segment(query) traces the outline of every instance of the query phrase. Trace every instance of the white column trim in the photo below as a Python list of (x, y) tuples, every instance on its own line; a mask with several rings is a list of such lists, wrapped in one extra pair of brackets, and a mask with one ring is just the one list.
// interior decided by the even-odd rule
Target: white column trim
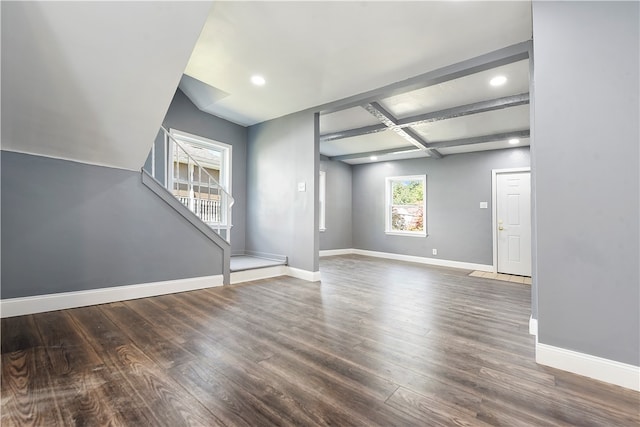
[(538, 331), (538, 324), (537, 319), (535, 319), (532, 317), (530, 317), (529, 324), (529, 334), (537, 337)]

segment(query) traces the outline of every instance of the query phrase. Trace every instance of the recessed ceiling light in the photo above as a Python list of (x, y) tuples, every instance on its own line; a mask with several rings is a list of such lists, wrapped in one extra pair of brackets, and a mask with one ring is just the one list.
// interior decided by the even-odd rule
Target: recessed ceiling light
[(514, 145), (519, 143), (520, 142), (519, 139), (515, 138), (509, 139), (509, 144)]
[(500, 75), (500, 76), (493, 77), (490, 81), (490, 85), (493, 86), (500, 86), (506, 83), (507, 79), (505, 76)]
[(258, 75), (254, 75), (251, 77), (251, 81), (254, 85), (259, 86), (263, 86), (266, 82), (266, 81), (263, 76)]
[(377, 156), (370, 156), (370, 160), (374, 161), (378, 159)]

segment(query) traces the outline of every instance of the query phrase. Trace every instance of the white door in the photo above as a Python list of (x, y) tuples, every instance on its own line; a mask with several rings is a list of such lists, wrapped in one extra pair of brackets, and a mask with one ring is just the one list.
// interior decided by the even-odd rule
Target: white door
[(503, 173), (497, 174), (496, 204), (497, 234), (497, 271), (501, 273), (527, 276), (531, 276), (531, 231), (530, 172), (518, 172), (516, 173)]

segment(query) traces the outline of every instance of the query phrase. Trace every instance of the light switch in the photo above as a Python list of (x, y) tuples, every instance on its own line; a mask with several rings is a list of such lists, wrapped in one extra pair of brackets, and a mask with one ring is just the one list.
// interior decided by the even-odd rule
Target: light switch
[(305, 192), (306, 190), (306, 183), (304, 182), (299, 182), (298, 185), (298, 192)]
[(480, 202), (480, 208), (483, 209), (487, 209), (488, 207), (488, 202)]

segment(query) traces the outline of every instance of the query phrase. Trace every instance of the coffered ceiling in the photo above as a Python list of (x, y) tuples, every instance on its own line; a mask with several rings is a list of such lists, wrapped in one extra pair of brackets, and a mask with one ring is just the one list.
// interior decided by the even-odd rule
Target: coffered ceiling
[[(429, 2), (215, 2), (179, 86), (201, 110), (246, 126), (303, 110), (320, 111), (321, 155), (353, 164), (391, 159), (432, 156), (439, 157), (458, 153), (510, 147), (509, 140), (518, 137), (518, 145), (528, 145), (529, 113), (529, 79), (528, 42), (531, 38), (531, 2), (457, 1)], [(250, 78), (255, 75), (263, 76), (266, 82), (261, 86), (252, 85)], [(502, 86), (492, 86), (489, 82), (495, 76), (507, 77)]]

